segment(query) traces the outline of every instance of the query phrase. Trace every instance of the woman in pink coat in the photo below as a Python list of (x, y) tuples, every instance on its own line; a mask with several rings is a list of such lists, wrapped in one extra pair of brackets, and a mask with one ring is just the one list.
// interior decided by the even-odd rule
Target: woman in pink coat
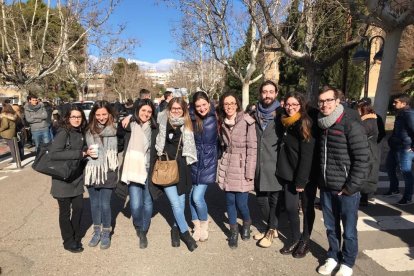
[(222, 145), (224, 149), (222, 158), (219, 160), (218, 173), (218, 183), (221, 189), (225, 191), (226, 195), (226, 204), (231, 234), (228, 240), (230, 248), (237, 248), (238, 237), (237, 210), (238, 209), (243, 220), (241, 238), (247, 241), (250, 237), (250, 230), (251, 220), (248, 205), (248, 192), (254, 189), (253, 181), (255, 173), (257, 149), (257, 140), (254, 119), (242, 111), (240, 101), (235, 94), (228, 92), (221, 96), (219, 106), (221, 123), (220, 136)]

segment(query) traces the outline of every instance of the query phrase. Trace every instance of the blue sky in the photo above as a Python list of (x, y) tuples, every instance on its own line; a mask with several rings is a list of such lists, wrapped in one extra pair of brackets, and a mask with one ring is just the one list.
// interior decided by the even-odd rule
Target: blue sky
[(173, 25), (177, 23), (179, 19), (180, 13), (162, 3), (158, 4), (153, 0), (123, 0), (120, 5), (111, 17), (109, 21), (111, 25), (126, 23), (127, 27), (125, 31), (126, 36), (135, 38), (141, 43), (136, 48), (133, 54), (130, 58), (151, 63), (157, 63), (165, 59), (181, 59), (175, 51), (176, 47), (170, 32)]

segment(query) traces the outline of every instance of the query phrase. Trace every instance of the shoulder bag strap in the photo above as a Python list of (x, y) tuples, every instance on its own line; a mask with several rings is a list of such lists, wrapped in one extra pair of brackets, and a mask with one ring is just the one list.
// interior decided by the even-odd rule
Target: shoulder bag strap
[(182, 134), (181, 134), (177, 148), (176, 157), (175, 155), (175, 160), (177, 160), (178, 154), (180, 147), (180, 146), (182, 139)]

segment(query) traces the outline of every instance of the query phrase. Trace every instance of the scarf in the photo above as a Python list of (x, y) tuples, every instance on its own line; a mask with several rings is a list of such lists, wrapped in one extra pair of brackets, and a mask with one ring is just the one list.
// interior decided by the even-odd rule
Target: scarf
[(98, 159), (93, 159), (88, 156), (88, 162), (85, 169), (85, 185), (88, 186), (104, 184), (107, 178), (107, 173), (109, 169), (113, 171), (118, 167), (117, 145), (116, 128), (112, 125), (108, 126), (104, 126), (98, 125), (103, 130), (98, 134), (92, 134), (89, 129), (86, 133), (86, 142), (88, 147), (94, 144), (99, 144), (98, 153)]
[(318, 114), (318, 126), (323, 129), (327, 129), (331, 127), (337, 120), (342, 114), (344, 112), (344, 108), (342, 104), (339, 104), (337, 107), (330, 115), (326, 116), (325, 116), (321, 113)]
[(292, 125), (299, 120), (300, 120), (301, 116), (302, 115), (298, 112), (292, 116), (282, 115), (281, 121), (284, 127), (288, 127)]
[(230, 128), (230, 130), (233, 126), (234, 128), (235, 122), (236, 124), (235, 119), (237, 115), (237, 113), (236, 113), (229, 119), (226, 117), (224, 120), (224, 124)]
[(363, 121), (367, 119), (377, 119), (377, 115), (373, 113), (369, 113), (371, 114), (368, 114), (361, 116), (361, 120)]
[(144, 123), (142, 126), (135, 122), (131, 122), (131, 136), (128, 145), (123, 163), (123, 167), (122, 172), (121, 181), (129, 185), (132, 182), (136, 183), (145, 184), (148, 174), (147, 170), (149, 167), (149, 160), (150, 154), (149, 154), (151, 139), (151, 127), (149, 122)]
[(166, 132), (168, 119), (172, 125), (180, 128), (182, 132), (182, 139), (183, 145), (182, 156), (186, 157), (186, 162), (188, 166), (196, 162), (197, 162), (197, 155), (195, 143), (194, 136), (193, 132), (188, 130), (184, 126), (184, 117), (178, 118), (168, 118), (168, 111), (166, 110), (158, 114), (157, 120), (159, 124), (159, 132), (156, 138), (156, 143), (155, 147), (157, 151), (157, 155), (160, 156), (164, 153), (164, 150), (166, 138)]
[(257, 111), (258, 117), (260, 120), (262, 129), (265, 130), (269, 122), (273, 120), (275, 116), (274, 112), (280, 105), (279, 101), (276, 100), (269, 106), (265, 108), (266, 107), (263, 107), (261, 102), (258, 103), (257, 107)]

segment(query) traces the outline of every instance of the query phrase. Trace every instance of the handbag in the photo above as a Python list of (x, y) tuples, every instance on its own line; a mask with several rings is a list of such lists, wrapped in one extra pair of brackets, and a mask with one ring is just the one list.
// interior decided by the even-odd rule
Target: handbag
[[(85, 164), (83, 160), (79, 159), (73, 160), (72, 159), (66, 160), (52, 160), (50, 152), (50, 148), (53, 142), (50, 142), (46, 144), (41, 144), (39, 148), (32, 166), (33, 169), (38, 172), (52, 177), (54, 179), (61, 180), (67, 182), (71, 182), (81, 176), (83, 172)], [(69, 132), (68, 137), (66, 143), (65, 150), (70, 150)]]
[(174, 160), (169, 160), (167, 153), (162, 154), (165, 155), (167, 160), (162, 160), (162, 155), (157, 159), (153, 169), (152, 178), (152, 182), (157, 185), (162, 186), (169, 186), (175, 184), (179, 182), (179, 172), (177, 160), (179, 150), (182, 136), (180, 138), (177, 149), (176, 155)]

